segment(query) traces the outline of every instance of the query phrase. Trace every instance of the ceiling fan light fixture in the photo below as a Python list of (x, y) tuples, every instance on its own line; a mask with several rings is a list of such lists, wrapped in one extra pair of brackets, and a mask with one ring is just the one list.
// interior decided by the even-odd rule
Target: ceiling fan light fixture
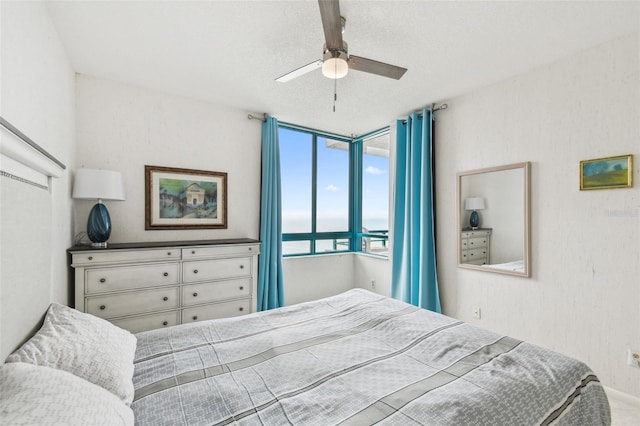
[(333, 79), (337, 79), (345, 77), (347, 74), (349, 69), (347, 61), (347, 56), (346, 52), (334, 51), (327, 51), (324, 55), (324, 59), (322, 67), (322, 72), (325, 77)]

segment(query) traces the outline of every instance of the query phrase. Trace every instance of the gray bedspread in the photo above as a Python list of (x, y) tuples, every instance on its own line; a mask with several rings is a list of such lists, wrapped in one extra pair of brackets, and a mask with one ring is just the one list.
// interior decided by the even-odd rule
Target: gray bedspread
[(587, 365), (564, 355), (363, 290), (356, 289), (330, 298), (240, 317), (202, 322), (139, 333), (134, 375), (135, 397), (132, 407), (139, 425), (345, 425), (530, 425), (547, 424), (570, 425), (610, 425), (609, 405), (600, 382)]

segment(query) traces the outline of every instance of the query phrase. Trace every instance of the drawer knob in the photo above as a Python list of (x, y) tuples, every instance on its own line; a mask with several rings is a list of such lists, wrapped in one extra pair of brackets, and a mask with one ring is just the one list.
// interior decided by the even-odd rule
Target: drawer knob
[(196, 252), (197, 251), (193, 250), (192, 249), (191, 254), (195, 254)]
[(197, 315), (192, 317), (194, 321), (198, 319), (198, 316)]
[(239, 311), (243, 311), (245, 309), (243, 307), (239, 307)]
[(252, 251), (252, 249), (253, 248), (249, 247), (249, 251)]
[(167, 252), (167, 254), (169, 257), (172, 253), (171, 252)]
[(169, 275), (168, 272), (164, 272), (163, 275), (165, 277), (167, 277)]
[(163, 301), (168, 301), (169, 299), (166, 295), (164, 298), (163, 296)]
[(192, 272), (195, 274), (199, 273), (198, 272), (198, 270), (196, 269)]
[(163, 326), (167, 326), (168, 325), (168, 321), (163, 321), (162, 325), (163, 323)]
[(100, 310), (105, 310), (106, 308), (106, 306), (105, 305), (101, 305), (100, 308)]
[(101, 278), (99, 281), (101, 282), (99, 283), (105, 283), (106, 281), (106, 279), (105, 278)]
[(93, 256), (89, 256), (88, 259), (89, 260), (93, 260)]
[(240, 269), (244, 269), (244, 265), (240, 265)]
[(193, 297), (197, 297), (198, 295), (197, 291), (196, 293), (195, 291), (193, 294)]
[(241, 286), (240, 285), (239, 290), (243, 290), (244, 288), (245, 287)]

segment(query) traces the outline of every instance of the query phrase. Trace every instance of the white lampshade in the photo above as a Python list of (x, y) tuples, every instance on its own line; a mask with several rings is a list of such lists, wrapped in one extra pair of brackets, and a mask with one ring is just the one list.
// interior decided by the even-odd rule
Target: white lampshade
[(322, 72), (324, 76), (328, 78), (337, 79), (342, 78), (346, 76), (349, 70), (347, 60), (347, 54), (344, 52), (333, 52), (327, 51), (324, 55), (324, 61), (322, 67)]
[(98, 200), (126, 200), (124, 184), (121, 173), (116, 171), (103, 170), (80, 168), (76, 173), (72, 196), (75, 199)]
[(485, 209), (485, 205), (484, 198), (480, 197), (471, 197), (465, 199), (465, 210), (480, 210)]

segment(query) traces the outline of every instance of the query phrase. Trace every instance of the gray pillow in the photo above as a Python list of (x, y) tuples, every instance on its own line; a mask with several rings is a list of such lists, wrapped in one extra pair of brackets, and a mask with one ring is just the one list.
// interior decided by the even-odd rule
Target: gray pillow
[(91, 425), (107, 425), (114, 426), (135, 424), (132, 410), (116, 396), (102, 388), (64, 371), (23, 363), (8, 363), (0, 367), (0, 414), (2, 424), (11, 425), (76, 425), (80, 426)]
[(7, 358), (6, 362), (21, 362), (63, 370), (104, 388), (119, 397), (125, 404), (130, 405), (133, 399), (134, 391), (132, 379), (134, 368), (133, 362), (135, 354), (137, 339), (133, 334), (102, 319), (53, 302), (48, 310), (42, 327), (33, 337)]

